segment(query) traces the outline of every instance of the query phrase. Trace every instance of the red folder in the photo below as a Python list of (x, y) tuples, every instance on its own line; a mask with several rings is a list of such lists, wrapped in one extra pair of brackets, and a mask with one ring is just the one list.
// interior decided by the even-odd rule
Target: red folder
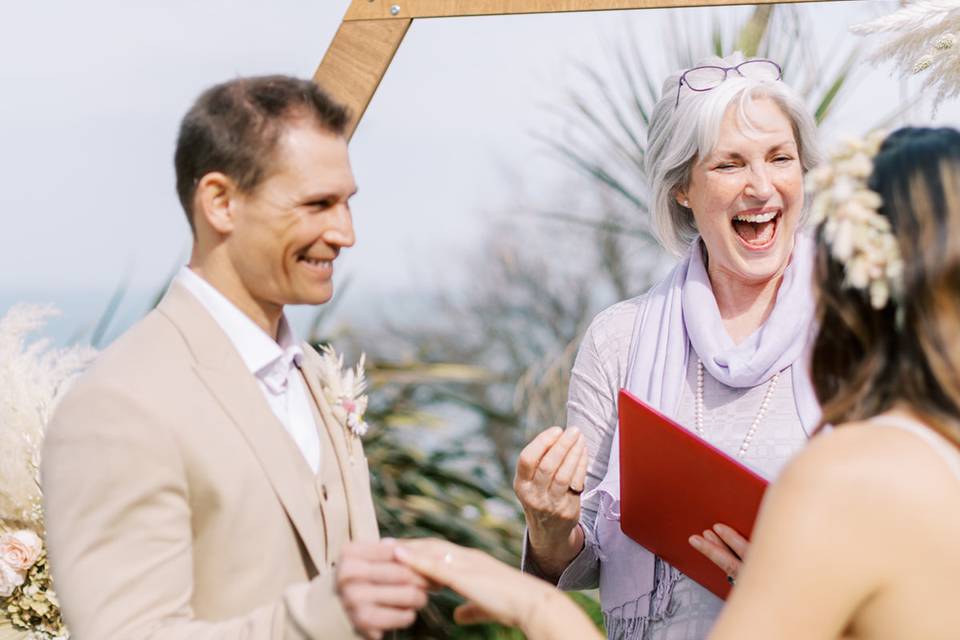
[(726, 524), (749, 539), (767, 483), (765, 479), (624, 390), (619, 394), (619, 421), (621, 504), (621, 528), (625, 534), (724, 600), (732, 589), (723, 571), (689, 544), (689, 537), (711, 528), (717, 523)]

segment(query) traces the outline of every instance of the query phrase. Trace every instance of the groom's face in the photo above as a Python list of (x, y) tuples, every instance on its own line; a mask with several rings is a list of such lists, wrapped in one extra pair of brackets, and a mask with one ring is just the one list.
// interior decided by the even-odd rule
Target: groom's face
[(227, 244), (232, 263), (243, 285), (257, 302), (281, 306), (288, 304), (320, 304), (328, 301), (333, 293), (333, 264), (342, 248), (352, 246), (355, 240), (349, 201), (357, 190), (350, 165), (345, 138), (323, 130), (308, 119), (291, 122), (281, 137), (266, 178), (249, 194), (240, 194), (236, 201), (235, 225)]

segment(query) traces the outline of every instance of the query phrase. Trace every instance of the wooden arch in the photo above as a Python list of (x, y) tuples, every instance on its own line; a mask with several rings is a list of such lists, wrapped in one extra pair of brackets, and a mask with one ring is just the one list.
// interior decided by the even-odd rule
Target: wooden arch
[(354, 132), (413, 20), (428, 18), (595, 11), (656, 8), (811, 2), (820, 0), (352, 0), (340, 26), (314, 75), (314, 80), (351, 109), (352, 119), (346, 130), (349, 138)]

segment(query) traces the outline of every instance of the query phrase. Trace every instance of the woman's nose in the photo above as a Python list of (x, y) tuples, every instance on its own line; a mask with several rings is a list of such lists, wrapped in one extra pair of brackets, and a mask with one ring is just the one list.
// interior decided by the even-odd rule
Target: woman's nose
[(773, 194), (773, 185), (769, 174), (764, 166), (759, 168), (750, 168), (745, 193), (749, 196), (758, 200), (768, 200)]

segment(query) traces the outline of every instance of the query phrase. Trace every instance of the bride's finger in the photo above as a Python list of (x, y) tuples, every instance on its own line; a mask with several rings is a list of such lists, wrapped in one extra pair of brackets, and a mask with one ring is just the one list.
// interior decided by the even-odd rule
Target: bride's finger
[(476, 603), (468, 602), (457, 607), (454, 612), (454, 620), (459, 624), (463, 625), (483, 623), (495, 621), (494, 617)]
[(396, 560), (412, 569), (436, 584), (451, 586), (456, 581), (457, 575), (452, 566), (453, 554), (453, 545), (437, 540), (417, 540), (398, 544), (394, 550), (394, 556)]

